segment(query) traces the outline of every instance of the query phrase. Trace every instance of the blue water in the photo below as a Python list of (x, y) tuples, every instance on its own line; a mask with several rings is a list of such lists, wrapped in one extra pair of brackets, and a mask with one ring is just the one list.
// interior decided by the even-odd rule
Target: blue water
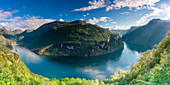
[[(136, 63), (138, 58), (140, 57), (140, 53), (138, 51), (129, 49), (126, 43), (124, 43), (124, 49), (117, 51), (116, 52), (100, 56), (92, 57), (85, 57), (81, 58), (73, 57), (57, 57), (54, 59), (49, 59), (45, 57), (40, 56), (23, 47), (17, 46), (18, 45), (12, 46), (15, 48), (11, 51), (17, 53), (25, 64), (32, 72), (43, 76), (49, 78), (58, 78), (56, 79), (68, 77), (71, 78), (77, 78), (77, 77), (81, 78), (92, 79), (96, 79), (103, 80), (108, 78), (120, 69), (127, 71), (129, 71), (131, 66), (131, 65)], [(17, 50), (17, 51), (15, 50), (16, 48)]]

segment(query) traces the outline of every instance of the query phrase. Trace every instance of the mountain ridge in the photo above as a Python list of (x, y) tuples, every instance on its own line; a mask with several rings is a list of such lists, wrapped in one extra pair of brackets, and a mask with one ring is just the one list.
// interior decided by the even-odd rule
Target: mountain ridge
[(154, 46), (154, 45), (159, 43), (164, 37), (164, 36), (170, 29), (170, 22), (167, 20), (154, 19), (152, 20), (148, 23), (145, 25), (140, 27), (133, 31), (128, 33), (123, 36), (122, 37), (123, 41), (124, 41), (131, 44), (137, 44), (145, 46), (150, 46), (150, 47)]
[(46, 55), (46, 56), (50, 55), (61, 56), (92, 56), (101, 55), (106, 53), (113, 52), (119, 49), (123, 48), (123, 44), (121, 39), (119, 35), (115, 33), (113, 33), (105, 29), (95, 25), (90, 24), (85, 21), (77, 20), (78, 21), (67, 22), (53, 21), (55, 22), (48, 23), (41, 26), (37, 29), (31, 32), (26, 35), (20, 40), (18, 42), (19, 44), (24, 46), (41, 55)]

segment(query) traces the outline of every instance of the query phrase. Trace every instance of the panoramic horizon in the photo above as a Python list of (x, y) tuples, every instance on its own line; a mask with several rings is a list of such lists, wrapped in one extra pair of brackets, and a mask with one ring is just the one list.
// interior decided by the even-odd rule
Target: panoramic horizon
[(170, 0), (0, 0), (0, 85), (170, 85), (170, 67), (169, 63), (170, 55)]
[(141, 0), (137, 1), (131, 0), (82, 0), (84, 1), (76, 0), (72, 1), (68, 0), (48, 0), (50, 1), (45, 0), (41, 0), (41, 2), (38, 0), (33, 1), (29, 0), (11, 0), (13, 1), (5, 0), (0, 0), (0, 12), (0, 27), (4, 27), (11, 30), (18, 29), (36, 29), (40, 26), (46, 23), (48, 23), (54, 21), (68, 21), (83, 20), (88, 22), (89, 23), (98, 25), (105, 28), (116, 29), (130, 29), (131, 26), (141, 26), (153, 19), (156, 18), (164, 20), (169, 20), (170, 18), (170, 1), (168, 0)]

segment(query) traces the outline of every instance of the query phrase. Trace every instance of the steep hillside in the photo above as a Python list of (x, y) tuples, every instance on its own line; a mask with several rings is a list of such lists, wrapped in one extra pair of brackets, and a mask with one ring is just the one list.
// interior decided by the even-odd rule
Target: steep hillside
[(165, 34), (170, 30), (170, 20), (162, 20), (158, 19), (154, 19), (152, 20), (146, 25), (142, 26), (131, 32), (126, 34), (121, 38), (128, 43), (141, 45), (145, 46), (149, 46), (151, 47), (156, 44), (157, 44), (163, 39)]
[(7, 30), (7, 29), (3, 27), (1, 28), (0, 29), (0, 34), (3, 35), (12, 35), (13, 34), (12, 31)]
[(15, 39), (15, 35), (19, 34), (23, 32), (21, 29), (17, 29), (12, 31), (11, 30), (7, 30), (7, 29), (3, 27), (1, 28), (0, 29), (0, 35), (3, 35), (5, 38), (14, 40)]
[(133, 85), (135, 84), (140, 85), (169, 85), (170, 83), (169, 78), (170, 80), (170, 65), (169, 61), (170, 57), (170, 31), (166, 34), (166, 38), (161, 41), (156, 49), (149, 50), (145, 52), (142, 53), (140, 59), (138, 59), (138, 63), (135, 64), (131, 66), (131, 70), (129, 72), (125, 72), (121, 70), (117, 73), (119, 74), (116, 73), (108, 79), (107, 79), (103, 81), (104, 83), (109, 85), (113, 84), (120, 85), (128, 85), (126, 84)]
[(137, 29), (141, 27), (139, 26), (133, 26), (125, 33), (127, 34), (131, 32), (136, 30)]
[(2, 35), (0, 35), (0, 49), (9, 50), (13, 49), (12, 48), (12, 41), (11, 41), (7, 39)]
[(99, 82), (96, 78), (96, 80), (89, 80), (77, 78), (76, 79), (72, 78), (57, 79), (53, 78), (54, 79), (49, 79), (33, 73), (26, 67), (17, 54), (6, 51), (0, 49), (0, 84), (3, 85), (128, 85), (126, 84), (133, 85), (135, 84), (140, 85), (169, 85), (170, 83), (169, 78), (170, 80), (170, 67), (169, 63), (170, 53), (170, 30), (167, 34), (166, 38), (163, 40), (161, 42), (157, 48), (155, 49), (149, 50), (143, 53), (137, 63), (131, 66), (131, 71), (127, 72), (120, 70), (117, 75), (116, 73), (108, 79), (107, 79), (103, 81), (99, 84)]
[(100, 55), (116, 51), (117, 50), (123, 48), (123, 44), (121, 39), (118, 34), (113, 33), (105, 29), (98, 26), (87, 23), (88, 22), (77, 20), (79, 21), (67, 22), (62, 22), (56, 21), (51, 23), (45, 24), (38, 28), (38, 29), (27, 34), (21, 39), (18, 40), (19, 44), (24, 46), (41, 55), (56, 56), (93, 56)]
[(16, 34), (13, 38), (16, 40), (21, 40), (25, 37), (23, 36), (27, 36), (30, 32), (35, 31), (32, 29), (26, 29), (26, 30), (19, 34)]
[(33, 73), (28, 69), (22, 61), (17, 54), (6, 51), (0, 49), (0, 85), (88, 85), (93, 84), (98, 85), (99, 83), (99, 81), (98, 80), (92, 81), (94, 80), (89, 80), (77, 78), (75, 79), (76, 78), (72, 78), (68, 79), (70, 78), (58, 79), (60, 80), (53, 78), (54, 79), (49, 79)]

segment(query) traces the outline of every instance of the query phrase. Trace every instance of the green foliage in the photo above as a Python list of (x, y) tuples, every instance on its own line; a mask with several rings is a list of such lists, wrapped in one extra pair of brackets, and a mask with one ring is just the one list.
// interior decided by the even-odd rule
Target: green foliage
[[(25, 37), (24, 38), (19, 40), (18, 43), (30, 49), (38, 54), (42, 55), (51, 56), (93, 56), (105, 54), (109, 52), (112, 52), (119, 49), (123, 48), (123, 44), (118, 34), (114, 33), (111, 32), (105, 29), (98, 26), (87, 23), (82, 21), (66, 22), (56, 22), (58, 21), (50, 23), (44, 25), (40, 27), (36, 30), (31, 32), (24, 35), (20, 34)], [(102, 43), (103, 45), (101, 49), (101, 47)], [(19, 39), (21, 36), (18, 36)]]
[(125, 72), (121, 70), (118, 71), (118, 75), (117, 73), (113, 73), (115, 74), (109, 77), (111, 78), (105, 80), (100, 83), (99, 84), (99, 80), (89, 80), (77, 78), (63, 78), (59, 79), (53, 78), (54, 79), (49, 79), (33, 73), (28, 69), (16, 53), (12, 53), (8, 51), (2, 50), (0, 48), (0, 85), (128, 85), (126, 84), (133, 85), (135, 84), (140, 85), (169, 85), (170, 83), (169, 78), (170, 80), (170, 62), (169, 64), (170, 56), (170, 31), (169, 31), (166, 36), (166, 38), (162, 40), (158, 46), (157, 45), (156, 49), (149, 50), (141, 54), (141, 56), (137, 63), (131, 66), (131, 70), (129, 72)]
[(0, 35), (0, 49), (7, 50), (11, 50), (12, 48), (12, 41), (5, 38), (4, 36)]
[(33, 73), (26, 67), (17, 54), (6, 51), (0, 49), (0, 85), (22, 85), (20, 84), (29, 85), (98, 85), (99, 83), (99, 81), (98, 80), (92, 81), (94, 80), (89, 80), (77, 78), (76, 79), (74, 78), (70, 78), (58, 79), (60, 80), (53, 78), (54, 79), (49, 79)]
[(120, 70), (118, 76), (116, 73), (108, 79), (104, 80), (105, 84), (127, 84), (134, 85), (132, 84), (145, 85), (169, 85), (170, 83), (169, 78), (170, 80), (170, 62), (169, 64), (170, 56), (170, 31), (166, 34), (166, 38), (162, 40), (156, 49), (149, 50), (141, 54), (141, 56), (137, 63), (131, 66), (131, 71), (127, 72), (121, 72)]

